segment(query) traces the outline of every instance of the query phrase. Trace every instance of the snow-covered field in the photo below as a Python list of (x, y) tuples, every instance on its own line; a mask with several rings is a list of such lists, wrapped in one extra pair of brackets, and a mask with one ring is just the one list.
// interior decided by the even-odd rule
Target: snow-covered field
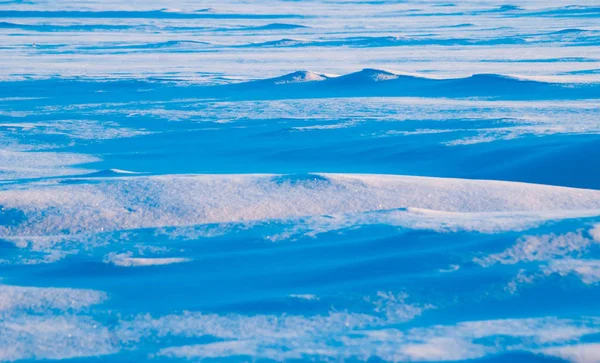
[(593, 1), (522, 0), (517, 3), (501, 1), (224, 0), (218, 1), (0, 0), (0, 361), (67, 360), (71, 362), (288, 362), (600, 362), (600, 5)]

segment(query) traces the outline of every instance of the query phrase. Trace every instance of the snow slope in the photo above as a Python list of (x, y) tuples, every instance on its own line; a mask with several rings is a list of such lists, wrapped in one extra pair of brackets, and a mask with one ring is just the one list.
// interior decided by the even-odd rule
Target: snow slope
[(0, 362), (59, 360), (74, 362), (559, 362), (592, 363), (599, 361), (600, 299), (600, 14), (597, 1), (581, 0), (575, 5), (556, 0), (486, 1), (374, 1), (318, 0), (212, 1), (19, 0), (0, 2), (0, 331)]

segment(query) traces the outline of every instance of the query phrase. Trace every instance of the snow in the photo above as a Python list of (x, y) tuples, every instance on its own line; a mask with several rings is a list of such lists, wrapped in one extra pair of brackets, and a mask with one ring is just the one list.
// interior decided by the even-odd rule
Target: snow
[(173, 257), (169, 258), (153, 258), (131, 257), (131, 253), (125, 253), (121, 254), (111, 253), (104, 258), (105, 263), (110, 263), (116, 266), (125, 267), (133, 267), (154, 266), (158, 266), (165, 265), (182, 263), (191, 261), (190, 259), (184, 258), (177, 258)]
[(582, 0), (572, 6), (558, 0), (484, 1), (301, 1), (179, 0), (117, 1), (31, 0), (0, 3), (0, 177), (0, 362), (47, 360), (118, 361), (352, 361), (361, 362), (564, 361), (580, 363), (598, 362), (600, 255), (600, 34), (598, 1)]
[(444, 212), (478, 213), (499, 212), (553, 212), (564, 211), (567, 216), (578, 215), (566, 211), (577, 211), (583, 216), (600, 214), (600, 191), (509, 182), (380, 175), (314, 174), (317, 178), (295, 182), (295, 175), (167, 175), (163, 176), (79, 179), (75, 184), (54, 183), (34, 185), (26, 189), (12, 189), (0, 191), (3, 207), (24, 212), (25, 219), (36, 222), (13, 227), (0, 227), (0, 237), (52, 235), (66, 231), (73, 233), (167, 226), (177, 226), (327, 215), (337, 213), (354, 213), (402, 208), (418, 208)]

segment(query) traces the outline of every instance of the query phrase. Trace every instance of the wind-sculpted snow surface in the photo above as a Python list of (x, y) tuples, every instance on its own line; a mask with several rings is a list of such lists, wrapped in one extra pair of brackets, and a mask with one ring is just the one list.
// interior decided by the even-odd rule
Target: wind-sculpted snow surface
[[(358, 97), (368, 98), (377, 97), (422, 97), (445, 98), (471, 98), (513, 100), (560, 100), (595, 99), (600, 98), (600, 83), (556, 83), (513, 77), (497, 74), (477, 74), (463, 78), (451, 78), (439, 79), (375, 69), (364, 69), (357, 72), (340, 76), (306, 71), (298, 71), (277, 77), (246, 82), (221, 85), (189, 85), (178, 87), (172, 84), (149, 84), (143, 81), (111, 81), (107, 84), (98, 84), (94, 82), (77, 80), (68, 81), (52, 80), (43, 81), (47, 86), (51, 87), (57, 84), (67, 90), (82, 90), (86, 92), (97, 92), (107, 88), (111, 95), (97, 95), (98, 99), (115, 98), (126, 100), (133, 100), (140, 91), (147, 93), (147, 97), (154, 99), (161, 93), (168, 92), (179, 98), (190, 98), (228, 100), (267, 100)], [(38, 88), (40, 81), (32, 82), (12, 82), (8, 84), (22, 84), (24, 88), (18, 93), (40, 96), (43, 91)], [(8, 88), (1, 96), (6, 97), (10, 96)], [(155, 43), (156, 47), (163, 46)]]
[(527, 0), (514, 3), (487, 1), (282, 1), (128, 1), (0, 1), (0, 307), (0, 362), (59, 360), (78, 362), (557, 362), (593, 363), (600, 362), (600, 98), (600, 10), (597, 3)]

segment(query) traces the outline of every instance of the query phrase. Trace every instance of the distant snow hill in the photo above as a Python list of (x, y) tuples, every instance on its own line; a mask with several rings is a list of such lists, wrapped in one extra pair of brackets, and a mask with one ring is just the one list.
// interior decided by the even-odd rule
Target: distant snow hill
[(400, 97), (404, 96), (429, 97), (479, 97), (505, 99), (587, 99), (600, 97), (600, 85), (595, 83), (579, 84), (553, 83), (513, 77), (497, 74), (476, 74), (466, 78), (439, 79), (375, 69), (364, 69), (358, 72), (339, 76), (334, 76), (305, 71), (294, 72), (280, 77), (241, 83), (209, 87), (205, 90), (200, 88), (199, 93), (208, 92), (214, 97), (221, 97), (239, 99), (271, 99), (349, 97)]
[[(227, 100), (260, 100), (360, 97), (422, 97), (445, 98), (473, 98), (507, 100), (551, 100), (596, 99), (600, 98), (600, 83), (553, 83), (498, 74), (476, 74), (468, 77), (441, 79), (374, 69), (364, 69), (357, 72), (339, 76), (306, 71), (298, 71), (278, 77), (236, 83), (216, 84), (181, 84), (172, 80), (151, 79), (147, 80), (108, 80), (101, 82), (80, 79), (64, 80), (53, 79), (25, 81), (19, 82), (19, 91), (29, 97), (36, 96), (45, 82), (47, 87), (63, 89), (65, 95), (71, 89), (75, 90), (78, 96), (84, 97), (86, 93), (94, 93), (94, 97), (117, 98), (123, 100), (136, 98), (141, 88), (144, 93), (144, 97), (148, 99), (164, 96), (163, 92), (168, 91), (170, 97), (181, 97), (204, 98)], [(0, 97), (16, 97), (15, 91), (4, 94), (0, 89)], [(101, 96), (96, 93), (100, 90), (106, 93)]]

